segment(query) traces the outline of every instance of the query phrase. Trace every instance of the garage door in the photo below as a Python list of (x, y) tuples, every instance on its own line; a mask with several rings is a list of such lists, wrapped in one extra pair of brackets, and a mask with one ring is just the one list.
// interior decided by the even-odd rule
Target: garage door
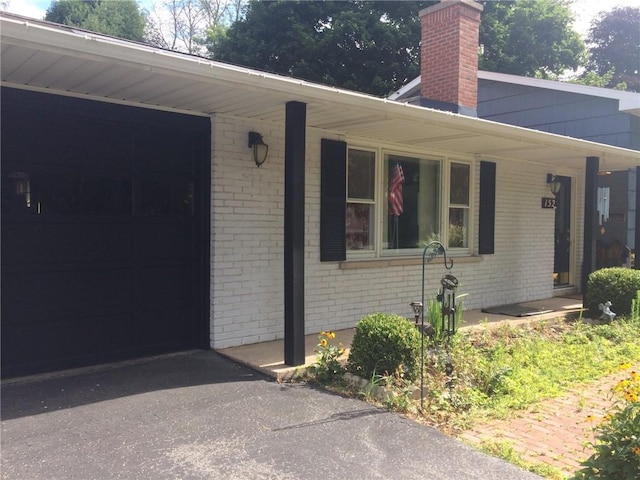
[(2, 89), (2, 252), (2, 324), (2, 376), (8, 377), (194, 348), (208, 347), (209, 233), (209, 119), (11, 89)]

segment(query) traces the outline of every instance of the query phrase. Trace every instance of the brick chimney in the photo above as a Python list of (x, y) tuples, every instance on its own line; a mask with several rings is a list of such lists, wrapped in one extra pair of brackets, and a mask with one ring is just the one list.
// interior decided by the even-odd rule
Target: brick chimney
[(420, 11), (422, 39), (421, 52), (421, 106), (477, 117), (477, 84), (479, 33), (480, 18), (483, 6), (473, 0), (441, 0), (441, 3)]

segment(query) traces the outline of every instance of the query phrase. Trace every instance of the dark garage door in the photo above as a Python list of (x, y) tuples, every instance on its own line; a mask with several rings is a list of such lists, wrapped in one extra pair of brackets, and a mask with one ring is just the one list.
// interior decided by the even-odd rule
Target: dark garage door
[(2, 220), (1, 349), (3, 378), (192, 348), (206, 348), (208, 343), (209, 233), (209, 119), (11, 89), (2, 89)]

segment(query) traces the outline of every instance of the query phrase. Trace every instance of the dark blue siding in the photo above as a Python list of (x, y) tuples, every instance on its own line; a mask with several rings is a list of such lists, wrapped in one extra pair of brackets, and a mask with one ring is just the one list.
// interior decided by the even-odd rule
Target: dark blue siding
[(595, 97), (579, 94), (485, 80), (479, 80), (478, 99), (478, 117), (489, 120), (592, 141), (627, 148), (638, 149), (640, 145), (640, 125), (638, 117), (619, 111), (617, 100)]

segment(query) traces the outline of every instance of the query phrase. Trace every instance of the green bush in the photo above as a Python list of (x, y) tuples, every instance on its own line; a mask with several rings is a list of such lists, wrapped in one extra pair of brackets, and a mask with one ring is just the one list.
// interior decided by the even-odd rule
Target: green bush
[(640, 270), (615, 267), (601, 269), (594, 272), (589, 275), (584, 308), (588, 310), (589, 314), (592, 318), (596, 318), (600, 317), (601, 313), (599, 309), (599, 304), (609, 301), (612, 303), (611, 310), (618, 315), (629, 315), (631, 311), (632, 300), (637, 297), (637, 291), (640, 290)]
[(374, 374), (385, 375), (392, 375), (401, 369), (408, 380), (414, 380), (417, 375), (421, 344), (420, 334), (412, 322), (403, 317), (393, 314), (373, 313), (360, 320), (356, 326), (354, 337), (351, 346), (347, 367), (350, 372), (361, 377), (368, 379)]

